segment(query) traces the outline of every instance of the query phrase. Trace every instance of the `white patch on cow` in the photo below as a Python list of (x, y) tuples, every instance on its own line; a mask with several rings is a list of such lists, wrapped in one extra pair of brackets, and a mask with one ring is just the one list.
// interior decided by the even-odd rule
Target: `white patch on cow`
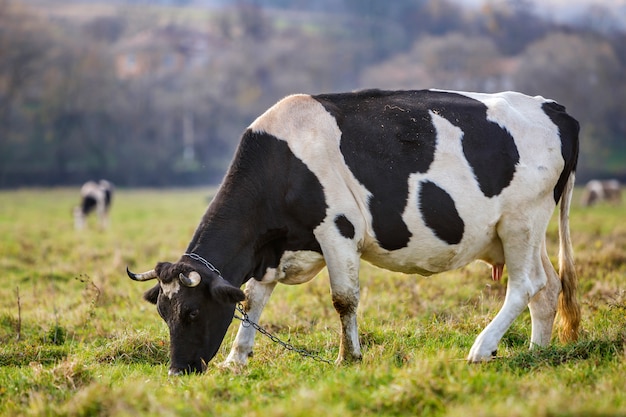
[(165, 296), (171, 300), (173, 296), (179, 292), (181, 287), (179, 282), (177, 278), (171, 281), (173, 282), (168, 283), (160, 282), (162, 292)]
[(313, 251), (286, 251), (282, 256), (277, 268), (268, 268), (260, 282), (267, 284), (273, 282), (280, 282), (284, 284), (296, 285), (307, 282), (314, 278), (317, 273), (324, 267), (325, 263), (322, 255)]
[(259, 280), (262, 282), (267, 283), (274, 282), (276, 279), (276, 275), (277, 269), (275, 268), (267, 268), (265, 273), (261, 279)]

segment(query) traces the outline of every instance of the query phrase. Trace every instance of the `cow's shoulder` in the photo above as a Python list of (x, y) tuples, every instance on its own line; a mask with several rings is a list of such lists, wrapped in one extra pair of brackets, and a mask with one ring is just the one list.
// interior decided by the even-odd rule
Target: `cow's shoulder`
[(308, 140), (310, 135), (322, 133), (332, 136), (338, 134), (335, 121), (319, 102), (310, 95), (304, 94), (295, 94), (286, 97), (276, 103), (254, 121), (248, 128), (252, 131), (268, 133), (282, 140), (289, 142), (296, 140)]

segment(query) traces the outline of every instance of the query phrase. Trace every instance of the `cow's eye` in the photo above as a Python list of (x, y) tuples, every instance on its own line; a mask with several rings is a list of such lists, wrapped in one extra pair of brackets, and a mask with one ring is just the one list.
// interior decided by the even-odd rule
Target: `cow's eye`
[(197, 309), (193, 309), (195, 310), (190, 311), (188, 315), (189, 319), (191, 320), (195, 320), (199, 315), (199, 310)]

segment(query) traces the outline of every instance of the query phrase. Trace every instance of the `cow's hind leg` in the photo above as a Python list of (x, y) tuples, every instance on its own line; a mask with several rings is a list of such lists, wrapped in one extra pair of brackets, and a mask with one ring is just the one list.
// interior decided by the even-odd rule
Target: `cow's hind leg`
[[(265, 283), (252, 279), (247, 282), (245, 289), (246, 299), (244, 306), (244, 310), (252, 322), (258, 323), (260, 316), (276, 285), (276, 282)], [(252, 354), (256, 330), (251, 326), (242, 322), (240, 326), (230, 352), (225, 361), (226, 365), (232, 364), (243, 365), (247, 364), (248, 359)]]
[(554, 321), (556, 313), (558, 301), (558, 297), (561, 290), (561, 283), (555, 270), (548, 257), (544, 241), (541, 257), (542, 266), (547, 278), (546, 286), (533, 297), (529, 303), (532, 325), (531, 348), (534, 346), (544, 346), (548, 345), (551, 339)]
[[(543, 236), (537, 232), (538, 227), (516, 227), (512, 225), (508, 230), (504, 225), (499, 231), (503, 243), (505, 258), (509, 273), (507, 292), (504, 303), (500, 311), (487, 327), (480, 333), (473, 345), (468, 356), (468, 361), (477, 362), (489, 360), (497, 350), (498, 343), (513, 322), (517, 318), (539, 291), (545, 287), (547, 282), (547, 276), (542, 263), (542, 248)], [(543, 334), (545, 331), (545, 317), (536, 323)], [(545, 304), (545, 300), (540, 296), (535, 305)]]

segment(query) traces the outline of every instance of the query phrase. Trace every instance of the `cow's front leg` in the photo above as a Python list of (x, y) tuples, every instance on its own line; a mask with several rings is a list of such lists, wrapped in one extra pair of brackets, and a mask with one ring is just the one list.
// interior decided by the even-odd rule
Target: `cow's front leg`
[(343, 263), (340, 273), (328, 263), (333, 305), (340, 317), (341, 325), (341, 336), (339, 353), (336, 363), (360, 361), (362, 357), (358, 333), (357, 316), (357, 310), (359, 301), (358, 258)]
[(333, 305), (340, 317), (341, 325), (341, 337), (338, 357), (336, 363), (360, 361), (362, 357), (357, 324), (357, 311), (359, 300), (359, 273), (360, 261), (359, 242), (362, 242), (365, 226), (363, 222), (354, 221), (359, 218), (359, 211), (355, 208), (348, 208), (342, 214), (335, 217), (331, 217), (314, 231), (320, 244), (329, 275)]
[(345, 361), (350, 362), (358, 361), (362, 359), (358, 331), (357, 318), (356, 314), (358, 305), (358, 290), (357, 293), (352, 295), (342, 294), (343, 295), (333, 294), (333, 305), (340, 316), (341, 326), (341, 336), (339, 354), (335, 364), (340, 364)]
[[(245, 289), (246, 299), (244, 303), (244, 310), (252, 322), (258, 323), (260, 316), (276, 285), (276, 282), (265, 283), (252, 279), (246, 285)], [(242, 322), (240, 326), (230, 352), (225, 361), (225, 365), (235, 364), (238, 365), (246, 365), (249, 357), (252, 356), (254, 342), (256, 330), (251, 326)]]

